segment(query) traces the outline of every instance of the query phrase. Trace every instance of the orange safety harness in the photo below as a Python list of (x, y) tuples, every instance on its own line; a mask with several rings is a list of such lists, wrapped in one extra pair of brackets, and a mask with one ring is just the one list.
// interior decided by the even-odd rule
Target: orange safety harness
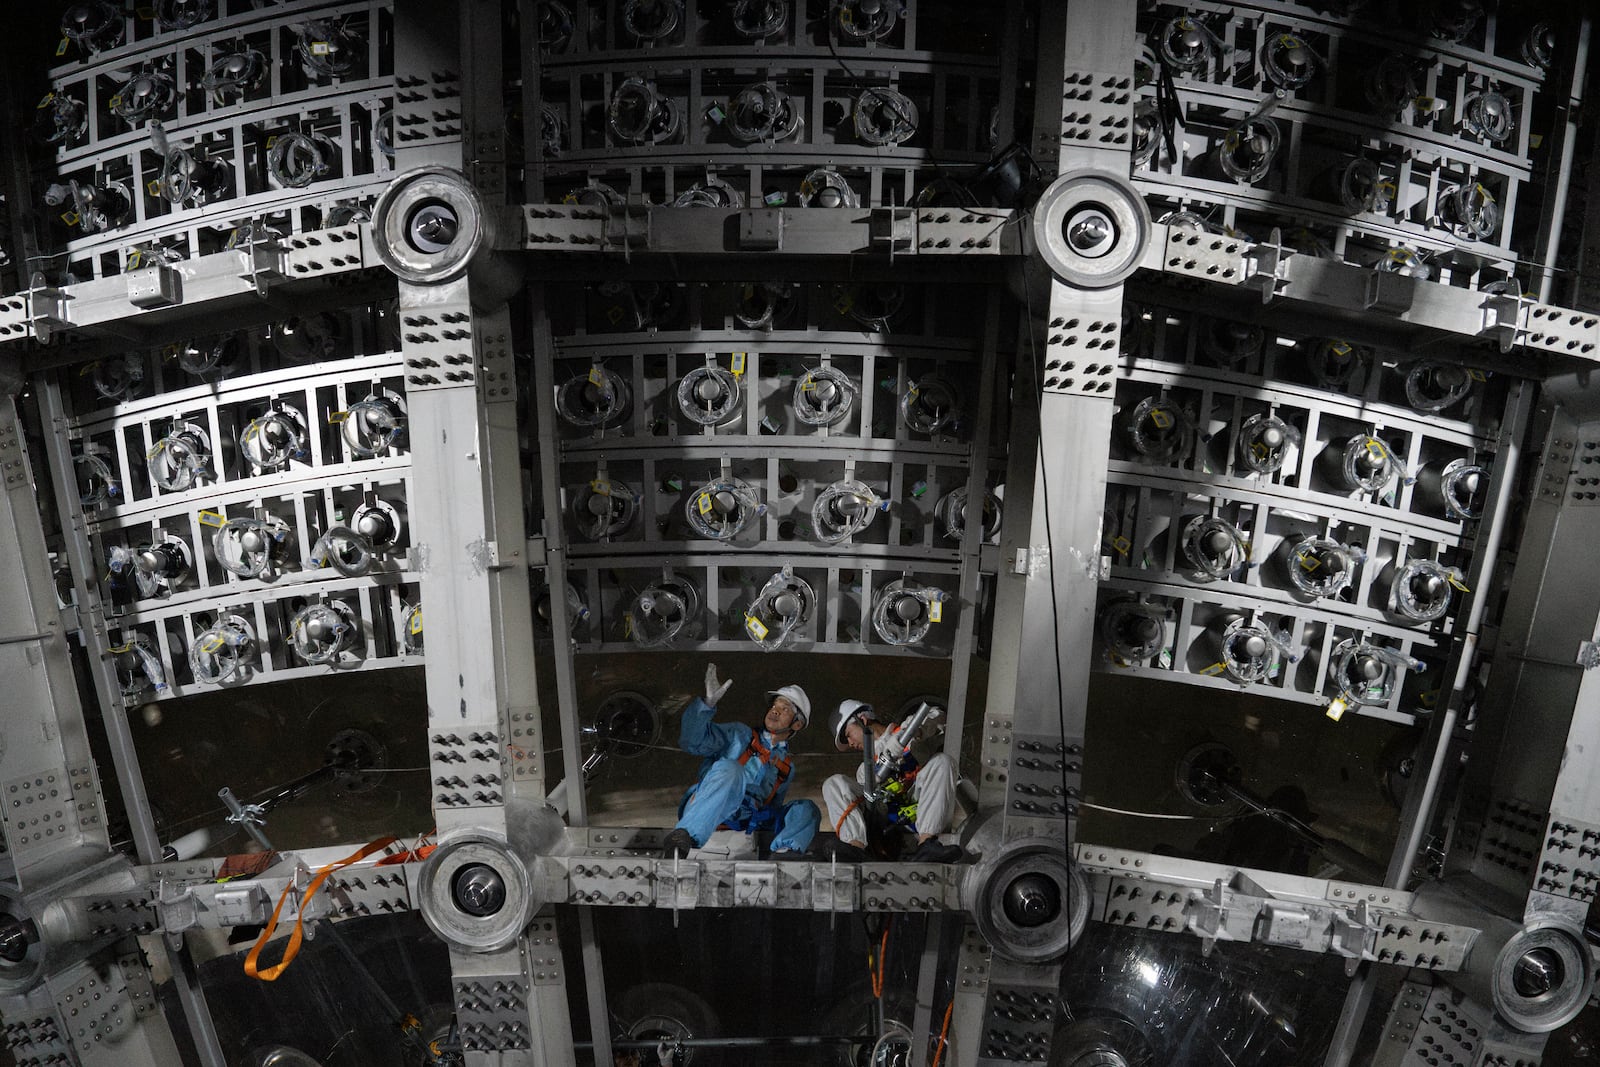
[(792, 766), (790, 761), (774, 755), (773, 751), (763, 744), (756, 733), (752, 732), (750, 740), (737, 762), (743, 767), (753, 756), (757, 756), (762, 764), (775, 767), (777, 771), (777, 776), (772, 790), (762, 802), (762, 807), (771, 803), (790, 775)]

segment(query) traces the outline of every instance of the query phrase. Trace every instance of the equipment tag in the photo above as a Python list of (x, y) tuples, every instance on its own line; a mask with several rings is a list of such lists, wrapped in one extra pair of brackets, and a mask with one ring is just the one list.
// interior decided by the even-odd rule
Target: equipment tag
[(759, 641), (765, 639), (769, 632), (768, 627), (763, 624), (759, 619), (751, 615), (745, 615), (745, 628), (753, 638)]
[(226, 524), (227, 520), (223, 514), (215, 511), (205, 510), (207, 511), (200, 511), (197, 515), (197, 521), (202, 525), (214, 527), (220, 527)]
[(746, 352), (733, 352), (731, 359), (731, 371), (736, 377), (740, 377), (745, 373), (746, 359)]
[(338, 424), (348, 420), (350, 412), (346, 411), (330, 411), (327, 416), (327, 422), (330, 424)]
[(423, 622), (422, 612), (420, 607), (412, 616), (408, 629), (411, 634), (418, 634), (422, 632)]
[(703, 493), (698, 497), (697, 504), (697, 508), (702, 515), (706, 515), (710, 513), (713, 506), (710, 493)]
[(1173, 419), (1171, 415), (1164, 410), (1159, 408), (1153, 408), (1148, 415), (1158, 429), (1164, 430), (1170, 428), (1173, 424)]
[(605, 383), (603, 370), (598, 366), (592, 366), (588, 374), (588, 381), (598, 387), (603, 387)]
[(929, 619), (931, 623), (938, 623), (942, 621), (942, 601), (934, 600), (929, 605)]
[(1203, 669), (1199, 673), (1206, 676), (1217, 676), (1223, 673), (1226, 669), (1226, 664), (1222, 662), (1217, 662)]
[(597, 495), (609, 497), (612, 493), (610, 481), (596, 479), (590, 482), (591, 491)]
[(1340, 720), (1347, 709), (1348, 705), (1342, 698), (1336, 698), (1327, 705), (1326, 716), (1336, 722)]

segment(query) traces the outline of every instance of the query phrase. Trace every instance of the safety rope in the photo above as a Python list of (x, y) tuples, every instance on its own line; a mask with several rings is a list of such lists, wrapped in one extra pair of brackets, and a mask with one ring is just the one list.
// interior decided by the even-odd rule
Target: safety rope
[(268, 923), (246, 958), (244, 969), (248, 976), (264, 981), (275, 981), (288, 967), (297, 955), (303, 940), (303, 922), (308, 906), (327, 878), (333, 873), (386, 848), (397, 841), (396, 836), (386, 836), (370, 843), (351, 855), (322, 867), (312, 879), (299, 902), (294, 928), (280, 962), (264, 969), (258, 967), (259, 956), (275, 930), (283, 905), (295, 887), (293, 878), (284, 888)]
[(954, 1004), (953, 997), (945, 1010), (938, 1040), (938, 1047), (933, 1059), (931, 1067), (940, 1067), (942, 1056), (946, 1046), (946, 1040)]

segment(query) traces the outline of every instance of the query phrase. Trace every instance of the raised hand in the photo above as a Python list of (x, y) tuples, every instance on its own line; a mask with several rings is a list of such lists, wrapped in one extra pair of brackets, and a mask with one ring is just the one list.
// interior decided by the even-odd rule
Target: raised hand
[(714, 664), (708, 664), (705, 676), (705, 703), (709, 706), (715, 708), (722, 697), (732, 685), (732, 680), (719, 682), (716, 668)]

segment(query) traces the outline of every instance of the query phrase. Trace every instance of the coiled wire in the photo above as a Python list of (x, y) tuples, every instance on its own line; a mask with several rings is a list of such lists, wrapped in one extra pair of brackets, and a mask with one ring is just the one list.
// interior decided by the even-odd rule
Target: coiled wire
[(789, 24), (788, 0), (736, 0), (731, 15), (733, 29), (740, 35), (749, 39), (761, 39), (782, 34)]
[(930, 373), (911, 383), (900, 398), (899, 407), (902, 422), (912, 431), (930, 436), (951, 430), (960, 412), (960, 395), (953, 384), (938, 373)]
[(297, 40), (294, 49), (307, 76), (312, 79), (341, 77), (352, 73), (362, 45), (345, 26), (343, 20), (326, 19), (309, 21), (293, 27)]
[(1221, 653), (1223, 666), (1228, 676), (1242, 685), (1254, 684), (1275, 675), (1286, 647), (1281, 637), (1259, 621), (1248, 621), (1241, 617), (1231, 621), (1224, 630), (1221, 639)]
[(744, 196), (729, 183), (713, 175), (709, 175), (701, 182), (697, 182), (674, 199), (673, 206), (680, 207), (742, 208), (744, 204)]
[(1456, 187), (1441, 198), (1442, 214), (1455, 225), (1458, 235), (1467, 239), (1483, 241), (1490, 240), (1499, 226), (1501, 215), (1500, 207), (1491, 193), (1480, 182), (1468, 182)]
[(160, 439), (147, 454), (147, 468), (152, 482), (163, 491), (178, 492), (192, 488), (207, 471), (212, 459), (211, 440), (204, 429), (192, 422), (180, 422), (173, 425), (166, 436)]
[(254, 630), (247, 620), (236, 614), (225, 614), (220, 616), (216, 624), (196, 635), (190, 647), (189, 659), (194, 678), (198, 683), (216, 685), (232, 680), (244, 671), (253, 653), (255, 640)]
[(157, 0), (154, 9), (155, 18), (159, 28), (164, 31), (188, 29), (211, 17), (214, 10), (213, 0)]
[(1457, 364), (1437, 361), (1421, 361), (1409, 367), (1405, 380), (1405, 391), (1408, 404), (1416, 411), (1427, 414), (1437, 413), (1455, 405), (1467, 396), (1471, 389), (1472, 379), (1466, 368)]
[(1349, 638), (1336, 647), (1330, 660), (1330, 678), (1337, 687), (1337, 697), (1353, 706), (1386, 706), (1390, 701), (1405, 670), (1425, 670), (1425, 664), (1396, 650)]
[(79, 481), (79, 493), (80, 505), (87, 511), (94, 511), (104, 507), (114, 498), (122, 496), (120, 481), (115, 475), (105, 457), (108, 453), (100, 445), (86, 445), (82, 453), (74, 457), (74, 464)]
[(848, 417), (856, 398), (856, 387), (849, 375), (831, 366), (822, 366), (808, 371), (796, 383), (793, 398), (794, 413), (798, 421), (813, 426), (834, 425)]
[(1164, 462), (1178, 459), (1187, 454), (1192, 444), (1193, 424), (1188, 413), (1164, 396), (1145, 397), (1136, 404), (1125, 421), (1124, 425), (1134, 451), (1142, 459), (1153, 462)]
[(1232, 523), (1218, 516), (1195, 516), (1185, 526), (1182, 539), (1183, 552), (1200, 577), (1212, 579), (1228, 578), (1247, 562), (1249, 555), (1249, 544), (1242, 531)]
[(886, 643), (897, 646), (914, 646), (922, 643), (930, 632), (936, 611), (942, 615), (942, 604), (947, 598), (947, 594), (938, 588), (919, 585), (907, 579), (897, 579), (880, 588), (874, 597), (871, 618), (874, 631)]
[[(964, 536), (966, 520), (968, 516), (968, 489), (964, 486), (960, 486), (945, 494), (935, 506), (934, 515), (942, 530), (945, 538), (958, 541)], [(1003, 513), (1000, 499), (992, 490), (984, 489), (981, 521), (983, 542), (990, 542), (997, 538), (1002, 525)]]
[(213, 554), (222, 567), (237, 576), (246, 579), (269, 577), (286, 552), (287, 541), (292, 529), (287, 523), (270, 514), (259, 518), (243, 517), (226, 520), (212, 535)]
[(682, 23), (684, 10), (682, 0), (626, 0), (623, 7), (622, 20), (624, 28), (639, 41), (659, 41), (670, 37)]
[(303, 188), (330, 172), (329, 159), (336, 150), (331, 139), (320, 133), (291, 132), (278, 135), (267, 153), (268, 169), (273, 179), (281, 186), (288, 188)]
[(258, 473), (286, 468), (292, 460), (304, 459), (308, 456), (306, 423), (304, 417), (290, 405), (283, 404), (249, 422), (241, 433), (239, 442), (242, 454), (253, 470)]
[(402, 401), (392, 396), (374, 393), (350, 405), (341, 425), (341, 434), (346, 444), (355, 455), (366, 458), (374, 457), (386, 453), (404, 437), (406, 430), (406, 410)]
[(1408, 562), (1395, 573), (1391, 586), (1392, 609), (1399, 615), (1412, 623), (1428, 623), (1440, 619), (1448, 612), (1452, 598), (1452, 589), (1462, 582), (1463, 576), (1459, 569), (1448, 567), (1432, 559), (1421, 558)]
[(728, 104), (725, 123), (730, 135), (737, 141), (745, 144), (770, 143), (790, 139), (797, 135), (803, 126), (803, 119), (791, 98), (770, 81), (754, 83), (740, 90), (731, 97)]
[(135, 633), (124, 645), (110, 649), (120, 688), (125, 697), (136, 697), (148, 688), (159, 694), (167, 691), (168, 685), (163, 664), (157, 655), (153, 641), (143, 633)]
[(308, 664), (321, 665), (336, 663), (346, 652), (352, 650), (360, 633), (359, 623), (350, 608), (341, 601), (335, 600), (322, 604), (310, 604), (292, 616), (289, 628), (289, 641), (296, 654)]
[(853, 112), (854, 127), (858, 138), (865, 144), (876, 146), (895, 146), (914, 137), (918, 129), (919, 113), (915, 103), (903, 93), (887, 87), (868, 87), (861, 90), (854, 103)]
[(724, 541), (733, 539), (765, 511), (757, 489), (738, 478), (725, 478), (711, 481), (697, 488), (685, 502), (685, 515), (689, 526), (699, 536), (715, 540)]
[(818, 492), (811, 510), (813, 530), (817, 539), (824, 544), (838, 544), (866, 530), (880, 510), (886, 509), (888, 503), (880, 499), (872, 488), (859, 480), (847, 479), (832, 483)]
[(1357, 563), (1364, 557), (1358, 550), (1325, 537), (1309, 535), (1290, 546), (1286, 557), (1288, 577), (1295, 588), (1308, 597), (1319, 598), (1335, 596), (1351, 584)]
[(861, 0), (832, 0), (834, 24), (843, 36), (861, 42), (882, 40), (892, 33), (903, 11), (902, 0), (881, 0), (876, 11), (863, 11)]
[(799, 198), (802, 206), (829, 208), (841, 207), (854, 209), (860, 206), (860, 198), (841, 173), (831, 168), (818, 168), (808, 173), (802, 181), (799, 190)]
[(1224, 174), (1236, 181), (1253, 184), (1264, 178), (1270, 169), (1281, 142), (1281, 134), (1276, 123), (1266, 118), (1254, 117), (1227, 131), (1218, 149), (1217, 162)]
[(1298, 447), (1301, 441), (1300, 433), (1276, 415), (1264, 412), (1249, 416), (1240, 427), (1238, 449), (1241, 462), (1255, 473), (1272, 473), (1282, 468), (1286, 461), (1291, 447)]
[(1324, 338), (1315, 342), (1307, 361), (1308, 368), (1313, 378), (1321, 388), (1332, 391), (1342, 391), (1348, 386), (1357, 371), (1370, 360), (1370, 350), (1336, 338)]
[(636, 75), (621, 82), (613, 92), (607, 111), (607, 121), (612, 132), (620, 141), (631, 144), (664, 144), (676, 140), (682, 131), (682, 118), (676, 102), (658, 92), (654, 85)]
[(1462, 120), (1467, 129), (1477, 135), (1495, 143), (1500, 143), (1508, 139), (1515, 126), (1515, 114), (1510, 100), (1498, 90), (1492, 88), (1468, 95), (1462, 107)]
[(796, 287), (791, 283), (761, 282), (744, 285), (739, 303), (734, 310), (734, 317), (745, 329), (770, 330), (778, 323), (786, 320), (794, 310), (796, 299)]
[(1117, 600), (1106, 605), (1099, 616), (1099, 629), (1109, 657), (1121, 667), (1149, 660), (1166, 647), (1168, 614), (1164, 609), (1134, 600)]
[(1343, 481), (1348, 489), (1375, 492), (1382, 489), (1401, 473), (1401, 466), (1391, 447), (1381, 439), (1371, 434), (1359, 434), (1350, 438), (1343, 447), (1340, 468)]
[(316, 567), (330, 567), (343, 576), (353, 578), (362, 577), (369, 573), (374, 561), (374, 550), (367, 538), (345, 525), (335, 525), (328, 528), (315, 543), (310, 554), (309, 562)]
[(1160, 58), (1177, 73), (1203, 73), (1208, 71), (1215, 59), (1225, 49), (1221, 40), (1200, 20), (1187, 16), (1181, 16), (1167, 20), (1157, 31), (1155, 49)]
[(621, 376), (607, 368), (597, 365), (592, 367), (586, 376), (569, 378), (557, 388), (556, 407), (559, 415), (572, 425), (583, 427), (603, 427), (615, 425), (623, 419), (631, 402), (631, 389)]
[(589, 483), (573, 500), (572, 509), (574, 519), (582, 536), (591, 541), (599, 541), (620, 535), (632, 525), (637, 513), (638, 495), (629, 484), (621, 481), (597, 479)]
[(765, 651), (773, 651), (790, 643), (802, 625), (811, 618), (817, 600), (814, 591), (808, 582), (794, 575), (790, 567), (785, 566), (766, 581), (753, 600), (743, 619), (745, 633)]
[(654, 580), (633, 598), (629, 612), (629, 635), (637, 647), (645, 649), (668, 647), (691, 629), (700, 616), (701, 598), (695, 584), (684, 578), (673, 576)]
[(211, 94), (214, 102), (220, 105), (228, 103), (230, 96), (241, 96), (259, 85), (266, 69), (266, 58), (261, 52), (253, 48), (245, 47), (238, 51), (221, 57), (214, 61), (202, 79), (202, 87)]
[(120, 86), (113, 98), (111, 110), (132, 126), (137, 126), (142, 121), (165, 112), (176, 100), (176, 88), (173, 78), (162, 70), (146, 69), (136, 73)]
[(1291, 33), (1280, 33), (1271, 36), (1262, 46), (1261, 61), (1263, 72), (1272, 83), (1284, 89), (1294, 89), (1307, 85), (1325, 64), (1319, 55), (1300, 37)]
[(738, 377), (724, 367), (708, 365), (691, 369), (679, 382), (676, 392), (679, 409), (685, 417), (700, 425), (707, 426), (721, 425), (737, 418), (741, 412), (742, 388)]

